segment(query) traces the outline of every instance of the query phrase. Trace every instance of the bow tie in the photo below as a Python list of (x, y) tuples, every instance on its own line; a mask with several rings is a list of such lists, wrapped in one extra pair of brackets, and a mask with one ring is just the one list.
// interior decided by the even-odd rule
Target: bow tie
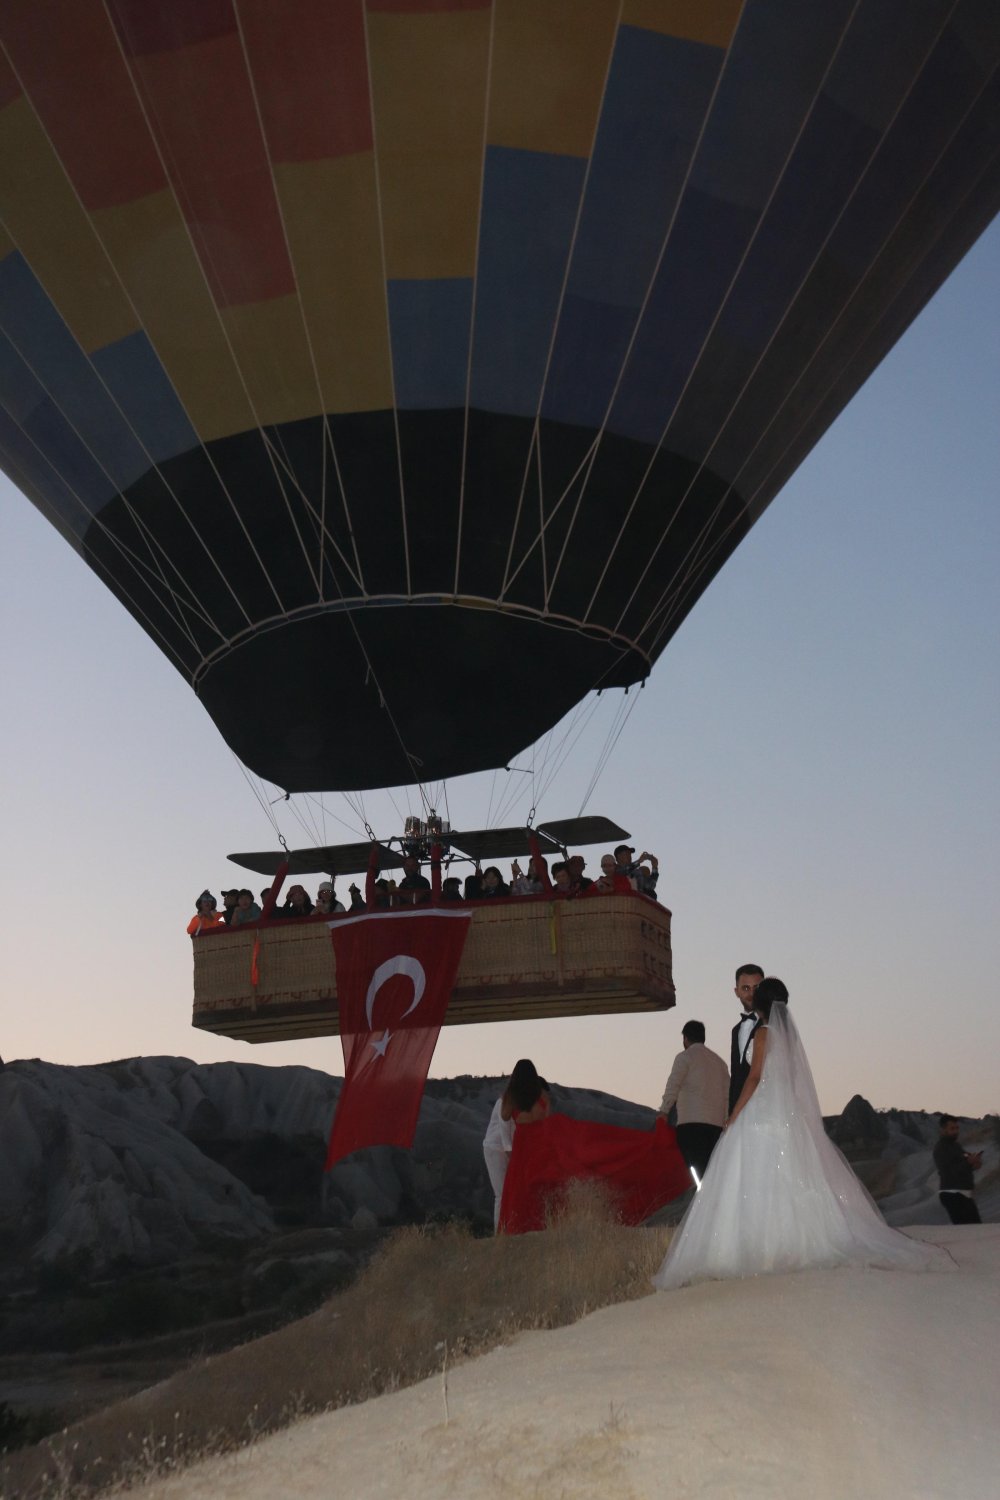
[(739, 1024), (741, 1024), (746, 1021), (756, 1021), (758, 1018), (755, 1013), (751, 1012), (752, 1013), (744, 1013)]

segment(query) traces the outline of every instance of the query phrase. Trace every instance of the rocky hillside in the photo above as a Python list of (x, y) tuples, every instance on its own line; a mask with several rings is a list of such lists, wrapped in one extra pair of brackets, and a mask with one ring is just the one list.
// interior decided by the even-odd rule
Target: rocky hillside
[[(324, 1175), (325, 1146), (341, 1080), (307, 1068), (228, 1063), (199, 1066), (184, 1058), (152, 1056), (86, 1067), (62, 1067), (35, 1060), (10, 1063), (0, 1074), (0, 1286), (33, 1267), (71, 1267), (75, 1274), (104, 1275), (121, 1267), (160, 1265), (286, 1230), (310, 1226), (371, 1228), (382, 1225), (455, 1217), (491, 1222), (492, 1201), (480, 1147), (499, 1080), (468, 1077), (428, 1083), (412, 1152), (387, 1147), (363, 1151)], [(651, 1111), (591, 1091), (556, 1088), (558, 1107), (572, 1113), (637, 1125), (651, 1122)]]
[[(383, 1147), (359, 1153), (327, 1174), (322, 1171), (325, 1143), (341, 1081), (311, 1069), (229, 1063), (199, 1066), (183, 1058), (153, 1056), (88, 1067), (62, 1067), (38, 1061), (14, 1062), (0, 1073), (0, 1286), (11, 1287), (38, 1268), (70, 1268), (75, 1275), (103, 1276), (125, 1268), (161, 1266), (203, 1253), (218, 1253), (284, 1232), (320, 1227), (369, 1231), (384, 1225), (457, 1217), (489, 1225), (492, 1203), (480, 1146), (499, 1080), (468, 1077), (429, 1081), (412, 1152)], [(858, 1097), (826, 1124), (894, 1223), (941, 1220), (929, 1151), (937, 1134), (931, 1115), (876, 1112)], [(554, 1086), (556, 1107), (572, 1114), (636, 1125), (650, 1124), (653, 1112), (600, 1093)], [(995, 1120), (968, 1123), (963, 1137), (987, 1150), (980, 1198), (985, 1216), (1000, 1218)]]

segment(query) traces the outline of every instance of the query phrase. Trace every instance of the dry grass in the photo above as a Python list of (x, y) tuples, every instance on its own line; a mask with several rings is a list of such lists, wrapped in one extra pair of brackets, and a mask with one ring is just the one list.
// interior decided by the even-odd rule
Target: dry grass
[(508, 1340), (521, 1330), (566, 1326), (594, 1309), (646, 1295), (670, 1237), (670, 1229), (631, 1229), (616, 1223), (595, 1184), (576, 1184), (544, 1233), (478, 1241), (462, 1228), (400, 1230), (354, 1285), (310, 1316), (251, 1343), (199, 1363), (152, 1388), (89, 1417), (34, 1449), (14, 1453), (0, 1467), (0, 1492), (10, 1500), (59, 1500), (125, 1486), (210, 1453), (229, 1451), (310, 1413), (359, 1402), (413, 1383)]

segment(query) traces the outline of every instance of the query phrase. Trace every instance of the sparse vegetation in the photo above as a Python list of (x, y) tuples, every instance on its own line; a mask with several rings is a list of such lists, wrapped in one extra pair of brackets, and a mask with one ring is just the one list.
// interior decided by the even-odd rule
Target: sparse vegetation
[(250, 1344), (196, 1364), (166, 1384), (102, 1411), (33, 1449), (12, 1455), (0, 1469), (3, 1495), (24, 1500), (67, 1500), (181, 1465), (207, 1453), (230, 1450), (287, 1424), (304, 1414), (354, 1403), (413, 1383), (455, 1362), (502, 1344), (523, 1330), (563, 1326), (598, 1308), (649, 1294), (651, 1275), (665, 1252), (670, 1229), (633, 1229), (618, 1225), (594, 1184), (576, 1184), (544, 1234), (477, 1240), (466, 1227), (408, 1228), (395, 1233), (357, 1281), (310, 1316)]

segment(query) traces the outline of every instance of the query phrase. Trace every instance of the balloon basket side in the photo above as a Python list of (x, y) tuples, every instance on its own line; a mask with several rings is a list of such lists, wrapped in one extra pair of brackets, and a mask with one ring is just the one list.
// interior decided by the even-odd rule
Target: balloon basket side
[[(669, 911), (641, 895), (612, 895), (576, 901), (554, 901), (543, 898), (505, 901), (476, 907), (444, 1024), (469, 1024), (670, 1009), (675, 1002), (671, 958)], [(308, 920), (202, 935), (194, 940), (194, 1027), (256, 1043), (339, 1034), (335, 961), (328, 923)]]

